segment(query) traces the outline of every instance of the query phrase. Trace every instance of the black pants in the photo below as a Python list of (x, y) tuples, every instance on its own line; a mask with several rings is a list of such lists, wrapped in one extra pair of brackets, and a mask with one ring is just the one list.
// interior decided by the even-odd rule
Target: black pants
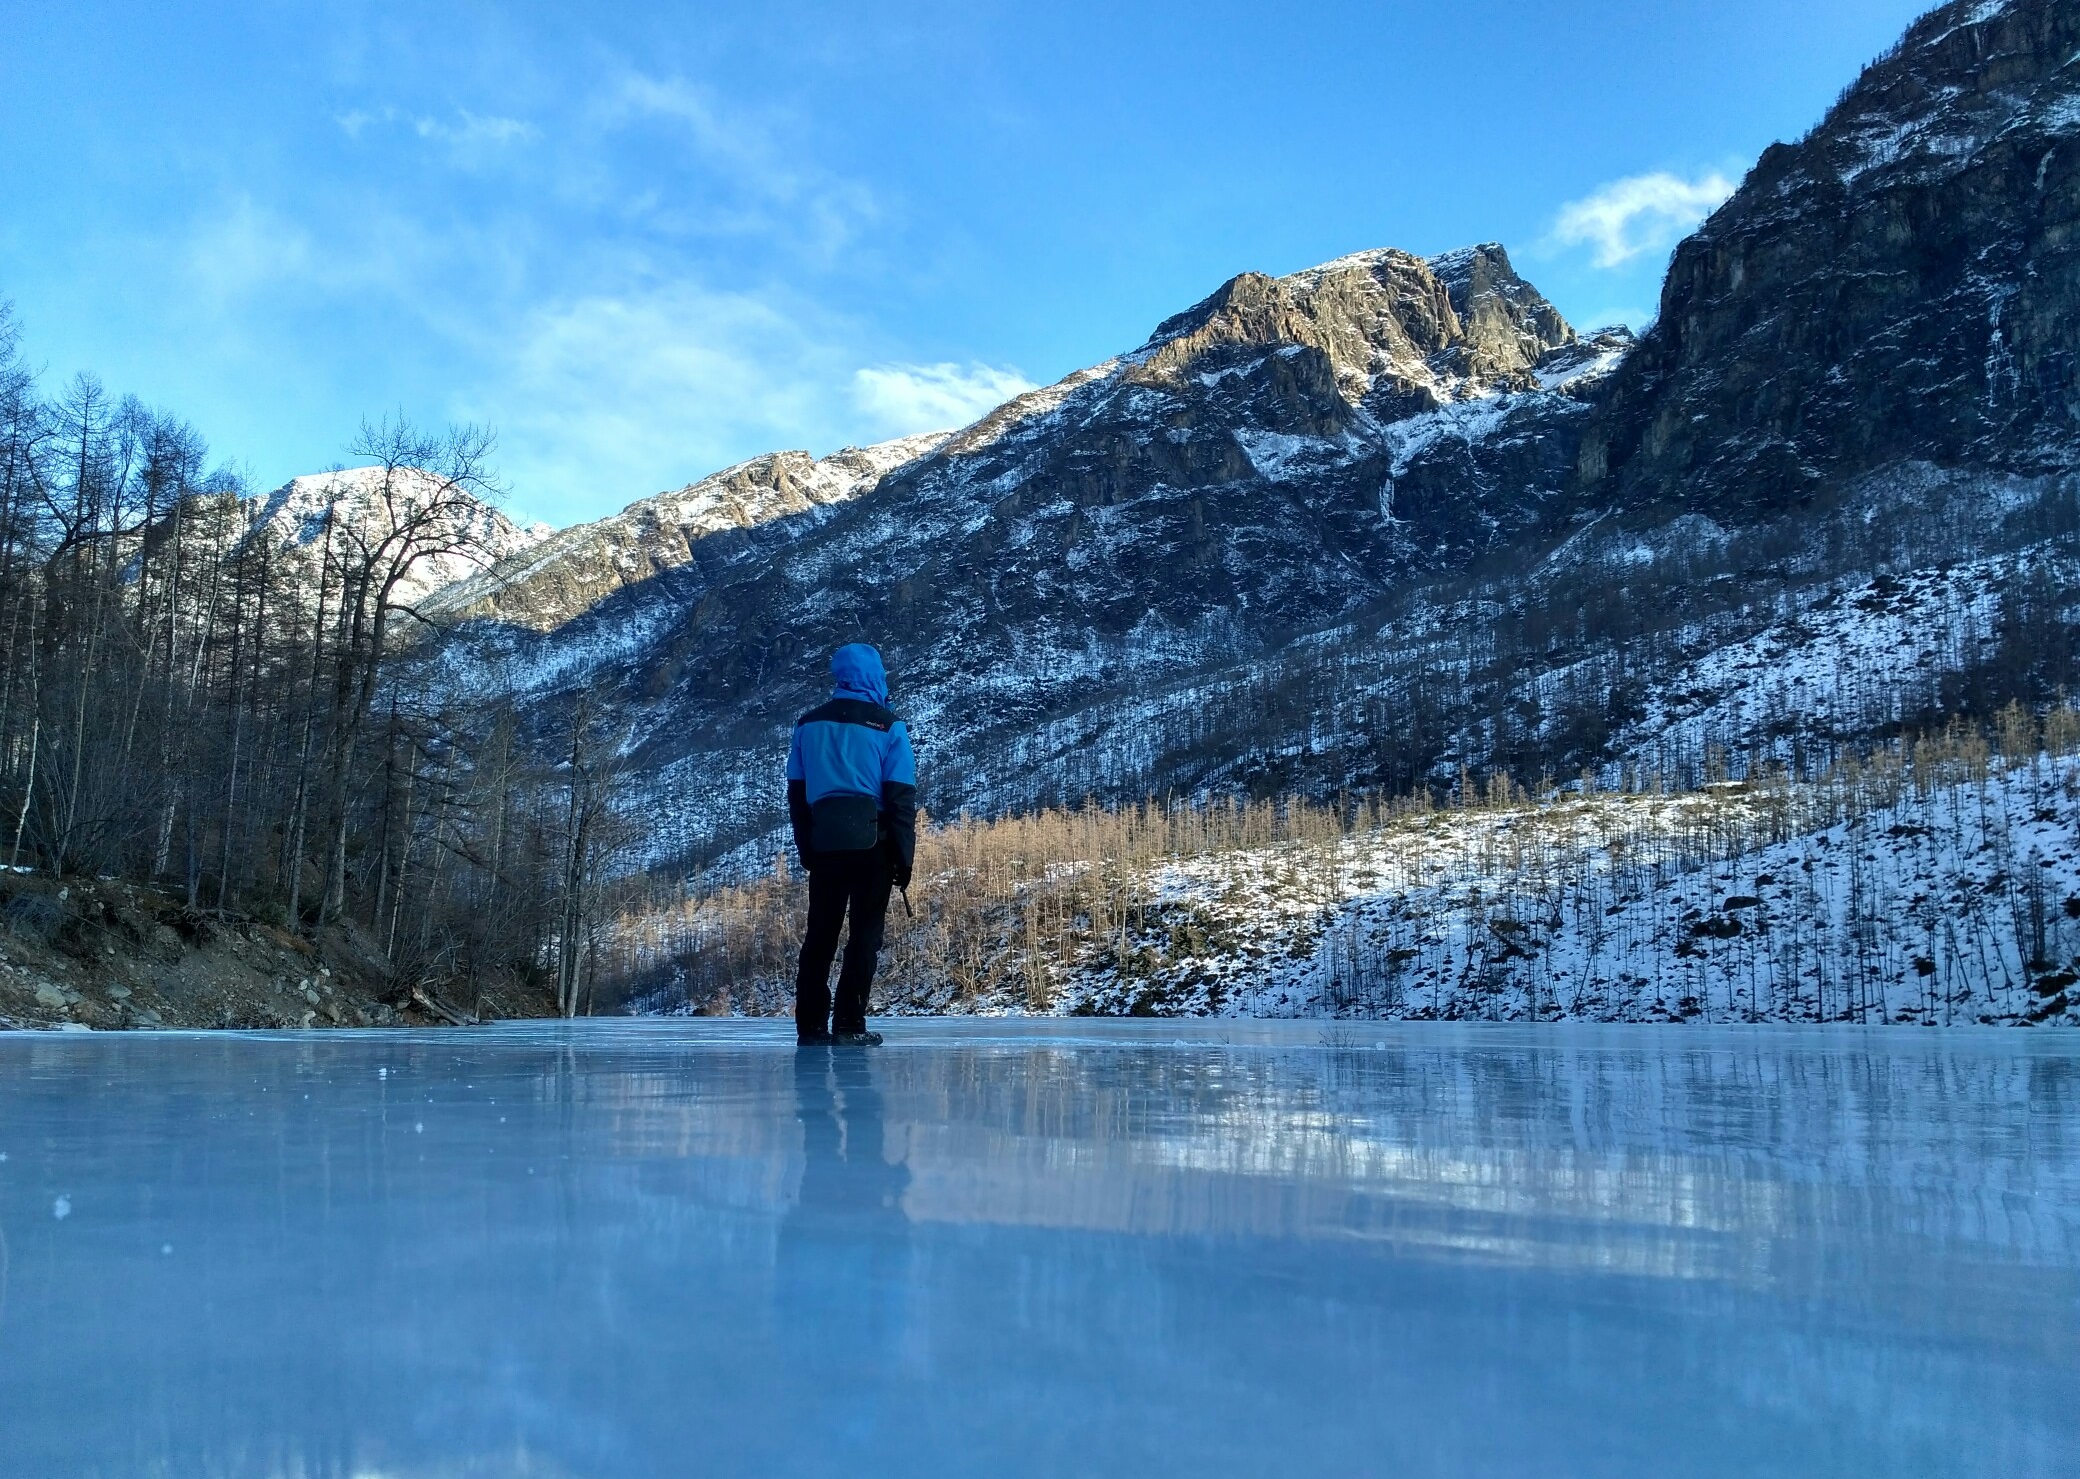
[[(864, 1032), (869, 991), (882, 941), (892, 879), (884, 848), (817, 854), (810, 870), (808, 920), (797, 967), (796, 1012), (798, 1034)], [(851, 926), (834, 1002), (828, 982), (841, 927), (849, 911)]]

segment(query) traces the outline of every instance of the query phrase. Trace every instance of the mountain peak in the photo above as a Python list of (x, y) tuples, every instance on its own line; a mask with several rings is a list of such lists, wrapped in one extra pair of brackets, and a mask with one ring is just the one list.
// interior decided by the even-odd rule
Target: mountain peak
[[(448, 488), (432, 475), (416, 468), (368, 466), (298, 476), (268, 493), (246, 501), (252, 528), (247, 537), (271, 540), (289, 559), (306, 563), (316, 560), (330, 520), (380, 538)], [(403, 604), (417, 604), (479, 573), (486, 563), (505, 559), (541, 543), (553, 532), (544, 524), (520, 527), (490, 503), (471, 498), (460, 531), (477, 553), (452, 552), (428, 555), (417, 562), (394, 593)]]
[(1197, 305), (1163, 321), (1138, 356), (1140, 375), (1157, 382), (1185, 372), (1207, 357), (1242, 346), (1301, 345), (1323, 351), (1347, 400), (1389, 417), (1503, 389), (1535, 389), (1534, 368), (1546, 354), (1575, 343), (1576, 332), (1538, 291), (1516, 273), (1501, 245), (1483, 244), (1425, 259), (1395, 248), (1369, 249), (1278, 278), (1255, 272), (1238, 274)]
[(432, 608), (449, 617), (492, 617), (542, 631), (569, 621), (627, 585), (646, 580), (689, 562), (703, 538), (841, 504), (875, 487), (888, 472), (932, 453), (952, 435), (942, 431), (903, 437), (865, 447), (847, 447), (818, 460), (802, 449), (770, 452), (737, 463), (678, 488), (635, 501), (610, 517), (559, 531), (512, 558), (443, 592)]

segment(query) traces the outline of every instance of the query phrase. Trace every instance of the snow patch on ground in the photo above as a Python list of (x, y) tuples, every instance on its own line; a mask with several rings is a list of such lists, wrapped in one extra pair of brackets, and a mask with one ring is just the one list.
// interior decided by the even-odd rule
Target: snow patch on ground
[(1603, 378), (1613, 371), (1635, 344), (1634, 336), (1629, 330), (1618, 328), (1603, 330), (1572, 345), (1545, 355), (1533, 371), (1541, 389), (1550, 392), (1583, 387)]
[(1286, 482), (1314, 475), (1328, 467), (1347, 463), (1363, 455), (1367, 449), (1361, 441), (1348, 433), (1337, 439), (1300, 436), (1250, 428), (1236, 428), (1231, 433), (1242, 447), (1258, 475), (1272, 482)]
[[(1130, 1012), (1397, 1017), (1964, 1023), (2080, 1022), (2080, 759), (2041, 757), (2005, 767), (1995, 760), (1981, 779), (1922, 785), (1904, 768), (1863, 781), (1837, 777), (1816, 788), (1732, 784), (1682, 796), (1592, 795), (1497, 811), (1439, 812), (1330, 844), (1294, 844), (1160, 865), (1151, 881), (1152, 906), (1125, 951), (1100, 950), (1061, 983), (1065, 1009)], [(1889, 803), (1866, 808), (1872, 788), (1892, 790)], [(1775, 818), (1786, 836), (1743, 845), (1766, 836)]]
[(1406, 418), (1386, 426), (1385, 438), (1391, 457), (1391, 477), (1402, 477), (1417, 458), (1448, 439), (1471, 444), (1494, 436), (1512, 409), (1516, 398), (1496, 392), (1450, 403), (1434, 411)]
[(1828, 594), (1749, 638), (1708, 648), (1654, 687), (1643, 716), (1621, 733), (1618, 749), (1640, 756), (1671, 748), (1699, 754), (1711, 743), (1737, 748), (1802, 731), (1864, 732), (1902, 720), (1912, 708), (1933, 707), (1938, 680), (1983, 659), (1995, 639), (2001, 579), (2013, 568), (2011, 557), (1879, 577), (1846, 591)]

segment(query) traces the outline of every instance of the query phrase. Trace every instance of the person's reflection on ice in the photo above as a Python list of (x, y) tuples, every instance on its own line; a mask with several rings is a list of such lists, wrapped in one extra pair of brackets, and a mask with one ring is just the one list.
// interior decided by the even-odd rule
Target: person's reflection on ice
[(911, 1177), (906, 1163), (889, 1160), (885, 1109), (867, 1054), (807, 1047), (794, 1054), (794, 1086), (806, 1158), (798, 1195), (779, 1232), (777, 1294), (785, 1338), (807, 1342), (796, 1354), (797, 1369), (818, 1372), (828, 1408), (843, 1405), (853, 1415), (847, 1425), (872, 1422), (871, 1405), (846, 1402), (846, 1396), (865, 1398), (858, 1386), (865, 1371), (888, 1373), (894, 1364), (909, 1253), (910, 1225), (902, 1202)]

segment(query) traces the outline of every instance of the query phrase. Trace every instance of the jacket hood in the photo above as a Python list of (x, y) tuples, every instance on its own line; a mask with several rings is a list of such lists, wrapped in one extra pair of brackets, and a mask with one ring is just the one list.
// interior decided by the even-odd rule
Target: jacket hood
[(885, 706), (889, 700), (885, 668), (876, 647), (863, 643), (854, 643), (839, 648), (833, 656), (831, 666), (838, 696), (860, 698)]

